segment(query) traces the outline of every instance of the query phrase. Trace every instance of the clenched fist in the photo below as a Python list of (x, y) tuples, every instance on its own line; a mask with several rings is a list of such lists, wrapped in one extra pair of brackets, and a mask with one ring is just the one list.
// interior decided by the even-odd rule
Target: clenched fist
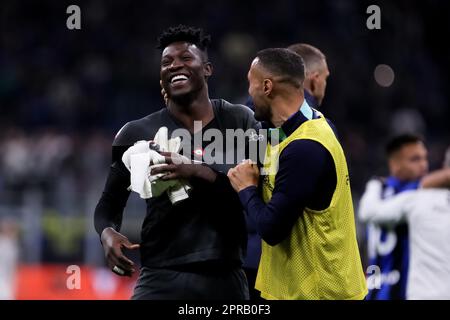
[(238, 192), (250, 186), (257, 186), (259, 179), (259, 170), (256, 164), (249, 160), (245, 160), (240, 164), (233, 168), (229, 170), (227, 175), (230, 181), (233, 188)]

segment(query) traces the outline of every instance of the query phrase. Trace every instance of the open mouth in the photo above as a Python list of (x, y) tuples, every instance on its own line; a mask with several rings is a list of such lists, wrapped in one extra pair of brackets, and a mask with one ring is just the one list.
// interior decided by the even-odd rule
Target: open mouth
[(171, 84), (184, 84), (190, 78), (186, 75), (182, 74), (176, 74), (178, 75), (171, 76), (170, 81)]

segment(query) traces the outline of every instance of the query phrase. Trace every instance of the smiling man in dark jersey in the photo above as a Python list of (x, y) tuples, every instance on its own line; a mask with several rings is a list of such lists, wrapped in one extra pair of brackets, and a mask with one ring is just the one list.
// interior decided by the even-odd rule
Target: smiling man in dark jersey
[[(248, 290), (245, 275), (241, 268), (246, 246), (246, 230), (242, 207), (227, 178), (226, 171), (236, 164), (170, 164), (170, 156), (166, 154), (169, 164), (163, 168), (153, 169), (152, 173), (171, 172), (164, 178), (188, 180), (192, 187), (189, 198), (173, 205), (166, 194), (147, 200), (147, 214), (142, 226), (140, 250), (142, 267), (132, 299), (248, 299)], [(192, 138), (182, 141), (182, 149), (204, 150), (210, 142), (203, 142), (195, 146), (193, 136), (209, 129), (219, 130), (225, 136), (225, 129), (250, 129), (257, 125), (252, 112), (244, 106), (231, 104), (223, 100), (209, 100), (207, 80), (212, 74), (212, 66), (208, 59), (207, 50), (210, 38), (204, 35), (202, 30), (183, 26), (167, 29), (159, 38), (159, 47), (162, 51), (160, 75), (162, 86), (168, 96), (167, 107), (144, 118), (129, 122), (119, 131), (113, 143), (111, 168), (104, 191), (95, 211), (95, 227), (101, 238), (110, 270), (130, 276), (135, 270), (135, 266), (122, 252), (122, 248), (135, 249), (140, 245), (134, 245), (123, 235), (119, 233), (123, 211), (129, 195), (130, 175), (121, 160), (123, 152), (139, 140), (151, 140), (161, 126), (167, 127), (170, 135), (176, 129), (186, 129)], [(194, 121), (201, 121), (203, 127), (198, 132), (194, 132)], [(236, 147), (227, 146), (222, 153), (236, 152)], [(195, 159), (203, 161), (198, 155), (192, 154)]]

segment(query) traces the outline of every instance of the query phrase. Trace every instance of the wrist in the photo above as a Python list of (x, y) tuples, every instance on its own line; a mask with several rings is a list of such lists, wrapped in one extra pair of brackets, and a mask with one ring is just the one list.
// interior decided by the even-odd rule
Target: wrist
[(211, 183), (214, 183), (216, 179), (217, 175), (212, 169), (207, 166), (203, 165), (194, 165), (196, 166), (195, 175), (196, 177), (207, 181)]
[(238, 190), (238, 192), (245, 191), (243, 190), (249, 189), (249, 190), (253, 188), (257, 188), (257, 184), (249, 184), (247, 185), (241, 186)]
[(238, 195), (241, 203), (244, 209), (247, 210), (247, 207), (250, 200), (256, 195), (257, 195), (257, 186), (249, 186), (247, 187), (242, 189), (238, 191)]
[(113, 232), (117, 232), (113, 229), (115, 228), (110, 227), (106, 227), (106, 229), (105, 227), (101, 233), (100, 237), (102, 244), (104, 239), (108, 234), (108, 233)]

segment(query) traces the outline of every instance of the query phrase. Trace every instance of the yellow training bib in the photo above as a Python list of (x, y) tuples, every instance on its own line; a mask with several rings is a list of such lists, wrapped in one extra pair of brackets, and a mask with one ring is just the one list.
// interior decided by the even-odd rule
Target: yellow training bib
[(263, 181), (263, 198), (266, 204), (271, 200), (278, 165), (279, 155), (292, 141), (299, 139), (308, 139), (318, 142), (330, 152), (336, 168), (337, 184), (329, 207), (321, 211), (317, 211), (306, 208), (301, 213), (289, 236), (282, 242), (273, 247), (262, 241), (262, 254), (255, 287), (261, 292), (261, 296), (266, 299), (363, 299), (367, 293), (366, 281), (361, 262), (356, 236), (354, 215), (347, 163), (341, 146), (323, 115), (321, 118), (306, 121), (288, 137), (278, 145), (272, 146), (268, 143), (264, 171), (268, 174)]

